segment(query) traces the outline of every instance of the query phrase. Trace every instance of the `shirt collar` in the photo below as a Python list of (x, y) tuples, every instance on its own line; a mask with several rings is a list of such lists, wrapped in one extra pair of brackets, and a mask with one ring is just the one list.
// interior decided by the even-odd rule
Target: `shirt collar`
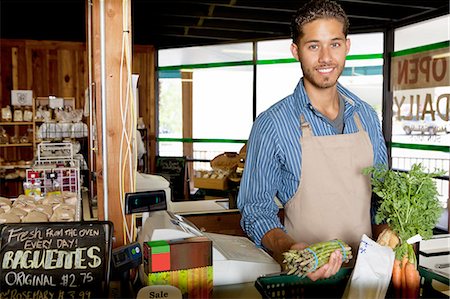
[[(312, 109), (312, 105), (304, 87), (304, 81), (303, 76), (299, 81), (294, 91), (293, 95), (300, 111), (306, 108)], [(359, 107), (359, 102), (355, 100), (357, 97), (349, 91), (338, 82), (337, 85), (337, 89), (339, 93), (343, 98), (346, 104), (348, 104), (355, 108)]]

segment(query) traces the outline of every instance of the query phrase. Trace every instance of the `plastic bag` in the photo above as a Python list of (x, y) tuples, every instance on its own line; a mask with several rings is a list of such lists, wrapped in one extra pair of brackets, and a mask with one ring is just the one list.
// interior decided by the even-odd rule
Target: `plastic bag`
[(372, 299), (385, 298), (387, 290), (391, 280), (393, 265), (395, 259), (395, 255), (393, 251), (390, 247), (380, 245), (364, 234), (362, 237), (358, 251), (358, 254), (354, 269), (344, 292), (343, 299), (360, 299), (358, 298)]

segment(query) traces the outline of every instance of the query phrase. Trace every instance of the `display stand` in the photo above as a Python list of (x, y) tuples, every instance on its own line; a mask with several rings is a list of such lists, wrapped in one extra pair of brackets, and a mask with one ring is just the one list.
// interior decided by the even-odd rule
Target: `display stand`
[(61, 192), (71, 192), (76, 194), (78, 200), (76, 206), (75, 220), (80, 221), (82, 217), (81, 213), (82, 207), (82, 202), (80, 176), (80, 168), (78, 164), (78, 161), (73, 159), (72, 143), (44, 143), (46, 142), (38, 144), (37, 159), (33, 167), (26, 170), (26, 182), (32, 184), (38, 184), (40, 187), (40, 192), (43, 196), (56, 188)]

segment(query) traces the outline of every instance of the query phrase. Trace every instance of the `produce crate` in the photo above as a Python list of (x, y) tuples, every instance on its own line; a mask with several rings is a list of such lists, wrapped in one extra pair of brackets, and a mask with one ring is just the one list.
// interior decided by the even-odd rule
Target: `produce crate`
[(225, 177), (221, 179), (199, 178), (195, 177), (194, 180), (194, 187), (197, 188), (207, 189), (220, 190), (227, 190), (228, 186), (227, 181), (227, 177)]
[(311, 281), (308, 277), (302, 278), (295, 275), (290, 275), (284, 274), (273, 276), (263, 276), (258, 278), (255, 283), (255, 287), (259, 291), (263, 298), (341, 298), (343, 294), (348, 281), (352, 272), (353, 268), (341, 268), (337, 274), (329, 278), (315, 281)]
[[(273, 298), (342, 298), (345, 289), (352, 272), (353, 268), (342, 268), (335, 276), (313, 282), (308, 278), (301, 278), (295, 275), (287, 275), (285, 274), (273, 276), (263, 276), (258, 278), (255, 283), (255, 287), (260, 293), (264, 299)], [(418, 268), (421, 278), (421, 294), (420, 298), (448, 298), (447, 295), (437, 290), (433, 286), (433, 281), (437, 281), (445, 285), (449, 285), (449, 278), (440, 275), (426, 268), (420, 266)], [(396, 299), (391, 285), (390, 284), (386, 296), (387, 299)]]

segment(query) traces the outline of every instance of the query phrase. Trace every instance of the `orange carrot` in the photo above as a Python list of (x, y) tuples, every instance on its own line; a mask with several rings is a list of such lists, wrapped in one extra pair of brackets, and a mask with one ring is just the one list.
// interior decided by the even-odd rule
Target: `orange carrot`
[(408, 298), (418, 298), (419, 292), (419, 286), (420, 276), (414, 264), (408, 262), (405, 269), (406, 285), (406, 291), (407, 289), (406, 296)]
[(401, 290), (402, 298), (406, 298), (407, 297), (407, 293), (406, 276), (406, 266), (408, 263), (408, 259), (407, 255), (404, 255), (402, 260), (401, 267), (402, 271), (401, 280)]
[(401, 261), (397, 259), (395, 259), (394, 262), (392, 274), (392, 283), (394, 291), (395, 296), (396, 298), (400, 298), (401, 296), (401, 286), (402, 274)]
[(421, 281), (421, 277), (419, 272), (416, 268), (416, 286), (418, 290), (417, 296), (420, 297), (420, 293)]

